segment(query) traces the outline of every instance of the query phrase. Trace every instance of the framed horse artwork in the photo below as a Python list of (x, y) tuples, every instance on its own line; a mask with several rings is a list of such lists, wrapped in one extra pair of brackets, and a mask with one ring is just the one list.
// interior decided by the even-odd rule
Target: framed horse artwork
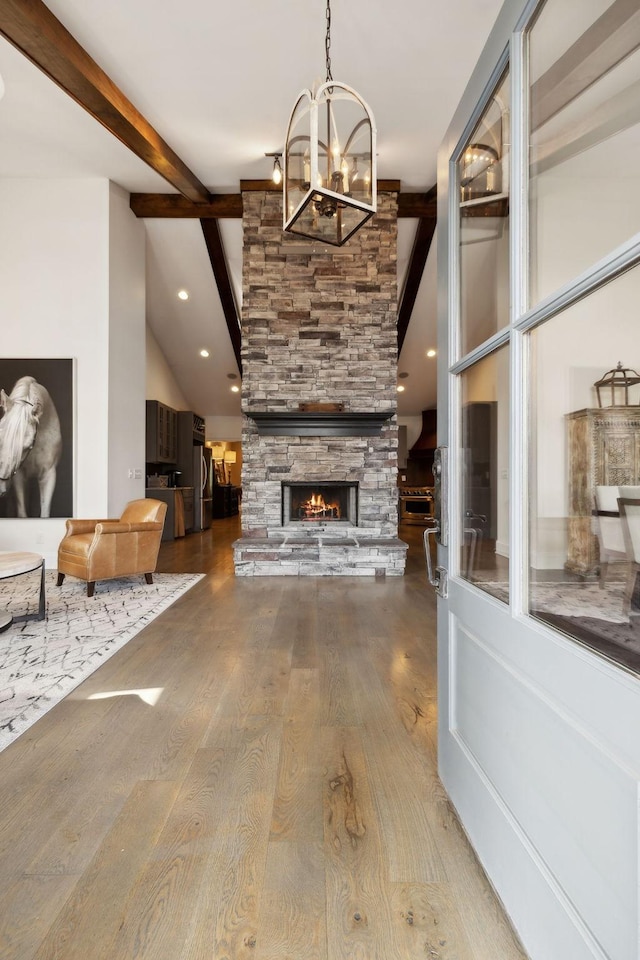
[(68, 517), (73, 515), (73, 361), (69, 359), (0, 359), (0, 518)]

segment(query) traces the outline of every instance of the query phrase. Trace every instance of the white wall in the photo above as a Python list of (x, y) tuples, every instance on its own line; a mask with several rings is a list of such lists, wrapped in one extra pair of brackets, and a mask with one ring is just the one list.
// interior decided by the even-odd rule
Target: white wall
[(412, 416), (398, 416), (398, 426), (406, 426), (407, 430), (407, 450), (409, 451), (419, 437), (422, 431), (422, 419), (421, 415), (416, 415)]
[(205, 416), (205, 424), (206, 440), (219, 441), (240, 441), (242, 436), (242, 417), (226, 416)]
[(147, 323), (146, 330), (146, 399), (159, 401), (176, 410), (188, 410), (190, 407), (180, 388), (158, 343), (151, 329)]
[[(144, 272), (144, 248), (129, 267), (120, 267), (120, 279), (110, 286), (110, 250), (123, 241), (130, 256), (134, 253), (136, 230), (124, 215), (122, 197), (112, 196), (107, 180), (0, 180), (0, 267), (2, 354), (7, 357), (73, 358), (75, 371), (75, 412), (74, 515), (95, 518), (108, 515), (110, 500), (126, 501), (125, 489), (117, 490), (121, 471), (110, 472), (110, 444), (123, 436), (127, 463), (133, 456), (132, 443), (144, 428), (144, 408), (139, 401), (139, 391), (133, 369), (127, 366), (127, 379), (112, 373), (121, 395), (111, 411), (114, 418), (110, 424), (110, 351), (121, 354), (122, 332), (110, 342), (110, 298), (112, 294), (134, 344), (139, 342), (136, 326), (144, 321), (144, 313), (128, 307), (126, 289), (136, 285), (132, 278), (141, 255)], [(0, 550), (31, 550), (43, 554), (49, 567), (56, 564), (57, 546), (64, 533), (64, 519), (0, 519)], [(110, 215), (114, 213), (113, 233), (110, 237)]]
[(129, 194), (110, 183), (109, 196), (109, 385), (108, 516), (120, 516), (123, 507), (129, 500), (143, 498), (145, 494), (145, 366), (145, 233), (143, 223), (132, 214), (129, 205)]

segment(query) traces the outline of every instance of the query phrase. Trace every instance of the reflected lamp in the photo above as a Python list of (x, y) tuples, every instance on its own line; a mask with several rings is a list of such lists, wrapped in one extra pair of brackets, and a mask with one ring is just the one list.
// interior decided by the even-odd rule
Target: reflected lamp
[[(633, 369), (623, 367), (620, 361), (615, 368), (606, 372), (600, 380), (596, 381), (595, 385), (599, 407), (608, 406), (631, 406), (629, 391), (630, 387), (640, 387), (640, 374)], [(603, 404), (603, 393), (610, 396), (610, 402)], [(636, 405), (640, 400), (640, 390), (636, 398)]]

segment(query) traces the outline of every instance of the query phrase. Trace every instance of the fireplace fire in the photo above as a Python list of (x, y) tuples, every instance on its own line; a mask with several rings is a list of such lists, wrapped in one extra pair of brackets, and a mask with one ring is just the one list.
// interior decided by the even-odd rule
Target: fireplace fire
[(326, 483), (321, 481), (312, 483), (282, 483), (282, 519), (283, 525), (290, 523), (332, 523), (340, 521), (357, 526), (357, 483), (341, 482)]
[(297, 511), (299, 519), (307, 520), (330, 519), (341, 519), (339, 502), (327, 503), (321, 493), (315, 494), (313, 492), (310, 498), (299, 505)]

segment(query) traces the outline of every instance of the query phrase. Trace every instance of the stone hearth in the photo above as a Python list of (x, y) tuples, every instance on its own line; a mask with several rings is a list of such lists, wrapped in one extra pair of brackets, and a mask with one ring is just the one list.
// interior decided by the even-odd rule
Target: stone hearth
[[(397, 444), (396, 393), (397, 369), (396, 194), (380, 195), (377, 215), (342, 248), (317, 248), (312, 242), (282, 234), (281, 194), (249, 190), (243, 194), (244, 228), (242, 353), (243, 363), (243, 466), (242, 537), (233, 545), (237, 575), (403, 575), (407, 546), (397, 538)], [(356, 523), (297, 523), (283, 522), (282, 483), (358, 483)], [(313, 418), (309, 406), (321, 411), (336, 408), (339, 412)]]
[(236, 542), (235, 555), (236, 573), (242, 575), (312, 575), (316, 576), (337, 575), (379, 576), (392, 575), (402, 575), (404, 571), (407, 545), (398, 539), (386, 537), (380, 538), (354, 535), (338, 538), (333, 529), (326, 531), (314, 531), (307, 536), (297, 530), (293, 535), (283, 530), (279, 536), (274, 533), (264, 538), (245, 538)]

